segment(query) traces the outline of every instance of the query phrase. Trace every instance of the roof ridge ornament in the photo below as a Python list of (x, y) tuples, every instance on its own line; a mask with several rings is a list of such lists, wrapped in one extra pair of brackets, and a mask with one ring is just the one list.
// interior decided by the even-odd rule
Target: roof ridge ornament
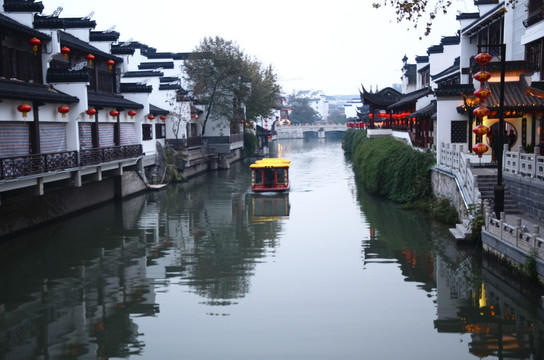
[(91, 11), (88, 15), (80, 19), (83, 20), (91, 20), (91, 19), (94, 15), (95, 12), (93, 11)]
[(72, 67), (67, 70), (71, 72), (74, 71), (79, 71), (83, 69), (87, 64), (87, 62), (81, 62)]
[(122, 47), (129, 46), (132, 42), (133, 38), (129, 38), (128, 40), (121, 44), (119, 45)]
[(58, 6), (60, 7), (57, 7), (51, 15), (47, 15), (48, 18), (59, 17), (60, 13), (63, 11), (63, 7), (62, 6)]

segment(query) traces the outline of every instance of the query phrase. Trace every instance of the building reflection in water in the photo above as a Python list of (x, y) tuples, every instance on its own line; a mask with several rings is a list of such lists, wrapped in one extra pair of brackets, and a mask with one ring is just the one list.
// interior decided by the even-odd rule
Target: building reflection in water
[(399, 263), (406, 280), (421, 283), (419, 287), (431, 297), (435, 297), (437, 317), (433, 324), (437, 332), (469, 335), (470, 340), (467, 344), (467, 352), (479, 358), (491, 357), (500, 359), (511, 358), (544, 359), (544, 311), (538, 291), (523, 291), (524, 287), (516, 278), (500, 278), (493, 274), (500, 273), (500, 263), (493, 272), (488, 270), (489, 264), (475, 255), (480, 253), (476, 243), (465, 248), (456, 246), (447, 233), (442, 231), (431, 222), (416, 220), (417, 213), (402, 210), (398, 207), (375, 198), (358, 189), (358, 198), (370, 226), (369, 237), (363, 241), (363, 260), (365, 264), (377, 261), (382, 262), (391, 259)]
[(14, 252), (9, 259), (2, 263), (0, 301), (2, 308), (0, 312), (0, 353), (2, 359), (53, 358), (86, 356), (111, 357), (124, 357), (141, 351), (142, 345), (138, 340), (138, 329), (130, 317), (137, 316), (154, 316), (159, 310), (152, 285), (146, 275), (146, 259), (140, 230), (125, 234), (122, 224), (135, 223), (145, 198), (137, 197), (120, 205), (109, 204), (80, 217), (76, 217), (67, 222), (46, 227), (38, 232), (24, 236), (18, 243), (27, 245), (23, 255)]

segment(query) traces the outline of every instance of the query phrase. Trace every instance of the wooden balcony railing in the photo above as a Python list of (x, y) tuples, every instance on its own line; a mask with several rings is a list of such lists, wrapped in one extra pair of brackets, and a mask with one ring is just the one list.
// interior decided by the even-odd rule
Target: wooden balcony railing
[(59, 171), (77, 167), (77, 151), (41, 154), (4, 158), (0, 159), (0, 179), (11, 179), (55, 171)]
[(84, 150), (80, 152), (80, 162), (78, 165), (78, 151), (72, 151), (55, 153), (38, 154), (5, 158), (0, 158), (0, 180), (14, 179), (26, 176), (45, 174), (51, 172), (68, 170), (80, 166), (91, 165), (106, 162), (127, 159), (138, 157), (142, 154), (142, 146), (139, 144), (132, 145)]
[(135, 145), (130, 145), (120, 146), (101, 148), (96, 148), (85, 150), (81, 150), (80, 155), (80, 162), (82, 166), (91, 165), (107, 162), (132, 158), (140, 156), (142, 153), (142, 147), (140, 143)]

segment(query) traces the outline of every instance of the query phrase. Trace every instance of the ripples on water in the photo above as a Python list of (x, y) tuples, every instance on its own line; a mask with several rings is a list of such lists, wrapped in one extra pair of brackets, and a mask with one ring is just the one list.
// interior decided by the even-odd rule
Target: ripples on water
[(542, 309), (539, 303), (481, 267), (472, 246), (466, 250), (456, 248), (444, 228), (413, 212), (368, 195), (355, 184), (349, 162), (345, 161), (339, 142), (281, 141), (272, 155), (291, 159), (292, 191), (282, 195), (257, 195), (250, 193), (249, 161), (234, 164), (230, 170), (209, 173), (163, 190), (112, 203), (16, 239), (19, 250), (11, 250), (9, 258), (0, 265), (0, 359), (138, 358), (153, 359), (359, 359), (363, 358), (400, 359), (542, 358)]

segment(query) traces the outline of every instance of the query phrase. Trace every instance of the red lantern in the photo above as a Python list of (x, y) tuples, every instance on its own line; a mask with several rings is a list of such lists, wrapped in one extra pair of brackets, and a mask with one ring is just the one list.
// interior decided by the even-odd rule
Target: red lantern
[(31, 106), (25, 103), (23, 103), (17, 107), (17, 110), (22, 113), (22, 117), (25, 118), (27, 117), (27, 113), (31, 111), (32, 110)]
[(474, 126), (473, 131), (472, 129), (473, 133), (480, 136), (483, 135), (487, 134), (489, 132), (489, 128), (487, 126), (483, 125), (479, 125), (475, 127)]
[(489, 72), (485, 71), (480, 71), (476, 73), (473, 78), (481, 83), (481, 86), (483, 86), (484, 82), (487, 81), (491, 78), (491, 74)]
[(474, 60), (483, 67), (492, 59), (492, 56), (490, 54), (486, 53), (481, 53), (477, 55), (476, 56)]
[(163, 122), (166, 120), (166, 116), (165, 115), (161, 115), (163, 116), (160, 116), (160, 120)]
[(490, 114), (490, 110), (486, 107), (485, 106), (481, 106), (473, 110), (473, 114), (477, 117), (482, 118), (489, 115)]
[(474, 96), (482, 100), (490, 96), (491, 95), (491, 91), (489, 89), (481, 88), (474, 92)]
[(151, 122), (152, 121), (155, 119), (155, 116), (151, 114), (149, 116), (148, 114), (148, 118)]
[(86, 112), (86, 114), (88, 114), (90, 119), (94, 118), (93, 117), (97, 112), (97, 110), (93, 108), (89, 108)]
[(130, 110), (129, 112), (128, 110), (128, 115), (129, 115), (132, 120), (135, 115), (136, 115), (136, 111), (134, 110)]
[(61, 48), (61, 52), (63, 55), (64, 59), (66, 59), (71, 50), (67, 47), (65, 46)]
[(65, 105), (62, 105), (58, 107), (57, 111), (62, 114), (62, 118), (64, 118), (66, 117), (66, 113), (68, 113), (70, 109), (69, 107)]
[(32, 45), (32, 49), (34, 53), (35, 56), (37, 53), (38, 46), (41, 44), (41, 40), (35, 37), (33, 37), (33, 38), (29, 40), (29, 44)]
[(114, 61), (110, 59), (111, 60), (106, 61), (106, 65), (107, 64), (110, 71), (111, 73), (112, 68), (115, 63)]
[(92, 65), (93, 61), (95, 58), (95, 56), (89, 53), (85, 58), (88, 62), (90, 67)]
[(483, 154), (489, 150), (489, 148), (487, 145), (480, 143), (473, 146), (472, 149), (475, 153), (477, 153), (480, 158), (482, 157), (482, 153)]
[(112, 115), (112, 118), (114, 118), (118, 116), (119, 115), (119, 111), (115, 110), (113, 110), (109, 113), (111, 117)]

